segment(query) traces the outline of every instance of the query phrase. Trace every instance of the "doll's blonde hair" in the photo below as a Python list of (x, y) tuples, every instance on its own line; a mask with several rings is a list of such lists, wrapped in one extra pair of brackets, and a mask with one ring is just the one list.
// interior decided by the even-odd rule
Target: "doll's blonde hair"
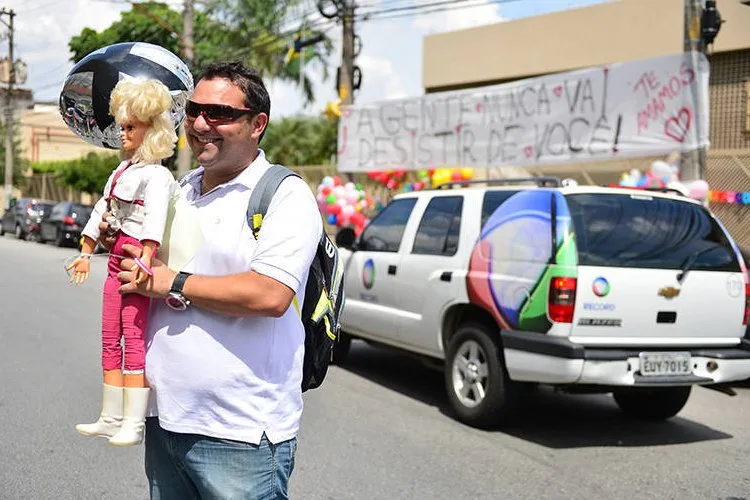
[(173, 153), (177, 138), (174, 125), (170, 117), (169, 111), (172, 105), (172, 98), (167, 87), (157, 80), (124, 79), (118, 82), (111, 94), (109, 111), (119, 125), (134, 118), (149, 125), (141, 145), (133, 152), (120, 151), (121, 159), (129, 159), (135, 162), (159, 163), (162, 159), (170, 157)]

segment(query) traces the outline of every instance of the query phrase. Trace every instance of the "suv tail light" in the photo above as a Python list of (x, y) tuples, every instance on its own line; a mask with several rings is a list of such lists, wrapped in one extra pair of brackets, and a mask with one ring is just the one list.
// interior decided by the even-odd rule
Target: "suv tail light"
[(27, 216), (31, 216), (34, 215), (33, 207), (33, 203), (31, 202), (30, 201), (27, 205), (26, 210), (26, 214)]
[(73, 226), (77, 226), (77, 222), (76, 221), (73, 217), (68, 216), (63, 219), (63, 223), (64, 225)]
[(548, 311), (550, 319), (554, 322), (563, 323), (572, 323), (574, 314), (575, 300), (577, 284), (577, 279), (568, 277), (553, 277), (550, 282), (548, 302)]
[(750, 284), (745, 283), (745, 307), (743, 317), (743, 324), (745, 327), (748, 323), (748, 318), (750, 315)]

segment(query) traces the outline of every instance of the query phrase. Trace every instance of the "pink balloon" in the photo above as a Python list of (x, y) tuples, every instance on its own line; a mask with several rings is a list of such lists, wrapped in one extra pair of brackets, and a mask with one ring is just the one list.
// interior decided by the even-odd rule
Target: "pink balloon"
[(702, 199), (707, 196), (709, 191), (709, 187), (708, 183), (704, 180), (700, 179), (691, 182), (687, 184), (688, 194), (689, 197), (695, 199)]

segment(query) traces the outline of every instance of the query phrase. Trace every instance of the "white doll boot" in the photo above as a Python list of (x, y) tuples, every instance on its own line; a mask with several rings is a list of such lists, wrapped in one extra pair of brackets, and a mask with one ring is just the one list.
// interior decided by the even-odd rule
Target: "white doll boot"
[(143, 440), (146, 414), (149, 398), (150, 388), (142, 388), (124, 387), (124, 416), (121, 428), (116, 434), (109, 439), (109, 444), (116, 446), (127, 446), (140, 444)]
[(122, 424), (123, 414), (123, 388), (106, 384), (103, 384), (102, 411), (100, 416), (96, 423), (88, 424), (77, 424), (75, 427), (78, 432), (85, 436), (93, 436), (112, 437), (119, 431)]

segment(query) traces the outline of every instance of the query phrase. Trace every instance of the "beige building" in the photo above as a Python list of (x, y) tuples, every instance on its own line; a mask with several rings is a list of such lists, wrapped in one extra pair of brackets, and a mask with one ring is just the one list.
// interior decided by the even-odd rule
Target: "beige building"
[(32, 108), (22, 111), (20, 117), (21, 143), (25, 157), (32, 161), (46, 161), (76, 159), (92, 151), (100, 153), (103, 149), (90, 145), (74, 134), (62, 120), (56, 103), (35, 103)]
[[(488, 85), (588, 67), (662, 56), (682, 52), (684, 45), (684, 0), (619, 0), (587, 7), (425, 37), (423, 54), (423, 84), (426, 93)], [(708, 55), (711, 64), (710, 87), (710, 144), (705, 175), (713, 190), (750, 191), (750, 7), (741, 0), (721, 0), (716, 3), (724, 22)], [(632, 168), (647, 170), (653, 158), (526, 169), (533, 173), (557, 175), (576, 178), (580, 182), (599, 184), (616, 182), (620, 174)], [(712, 207), (740, 243), (750, 247), (750, 206), (713, 203)]]

